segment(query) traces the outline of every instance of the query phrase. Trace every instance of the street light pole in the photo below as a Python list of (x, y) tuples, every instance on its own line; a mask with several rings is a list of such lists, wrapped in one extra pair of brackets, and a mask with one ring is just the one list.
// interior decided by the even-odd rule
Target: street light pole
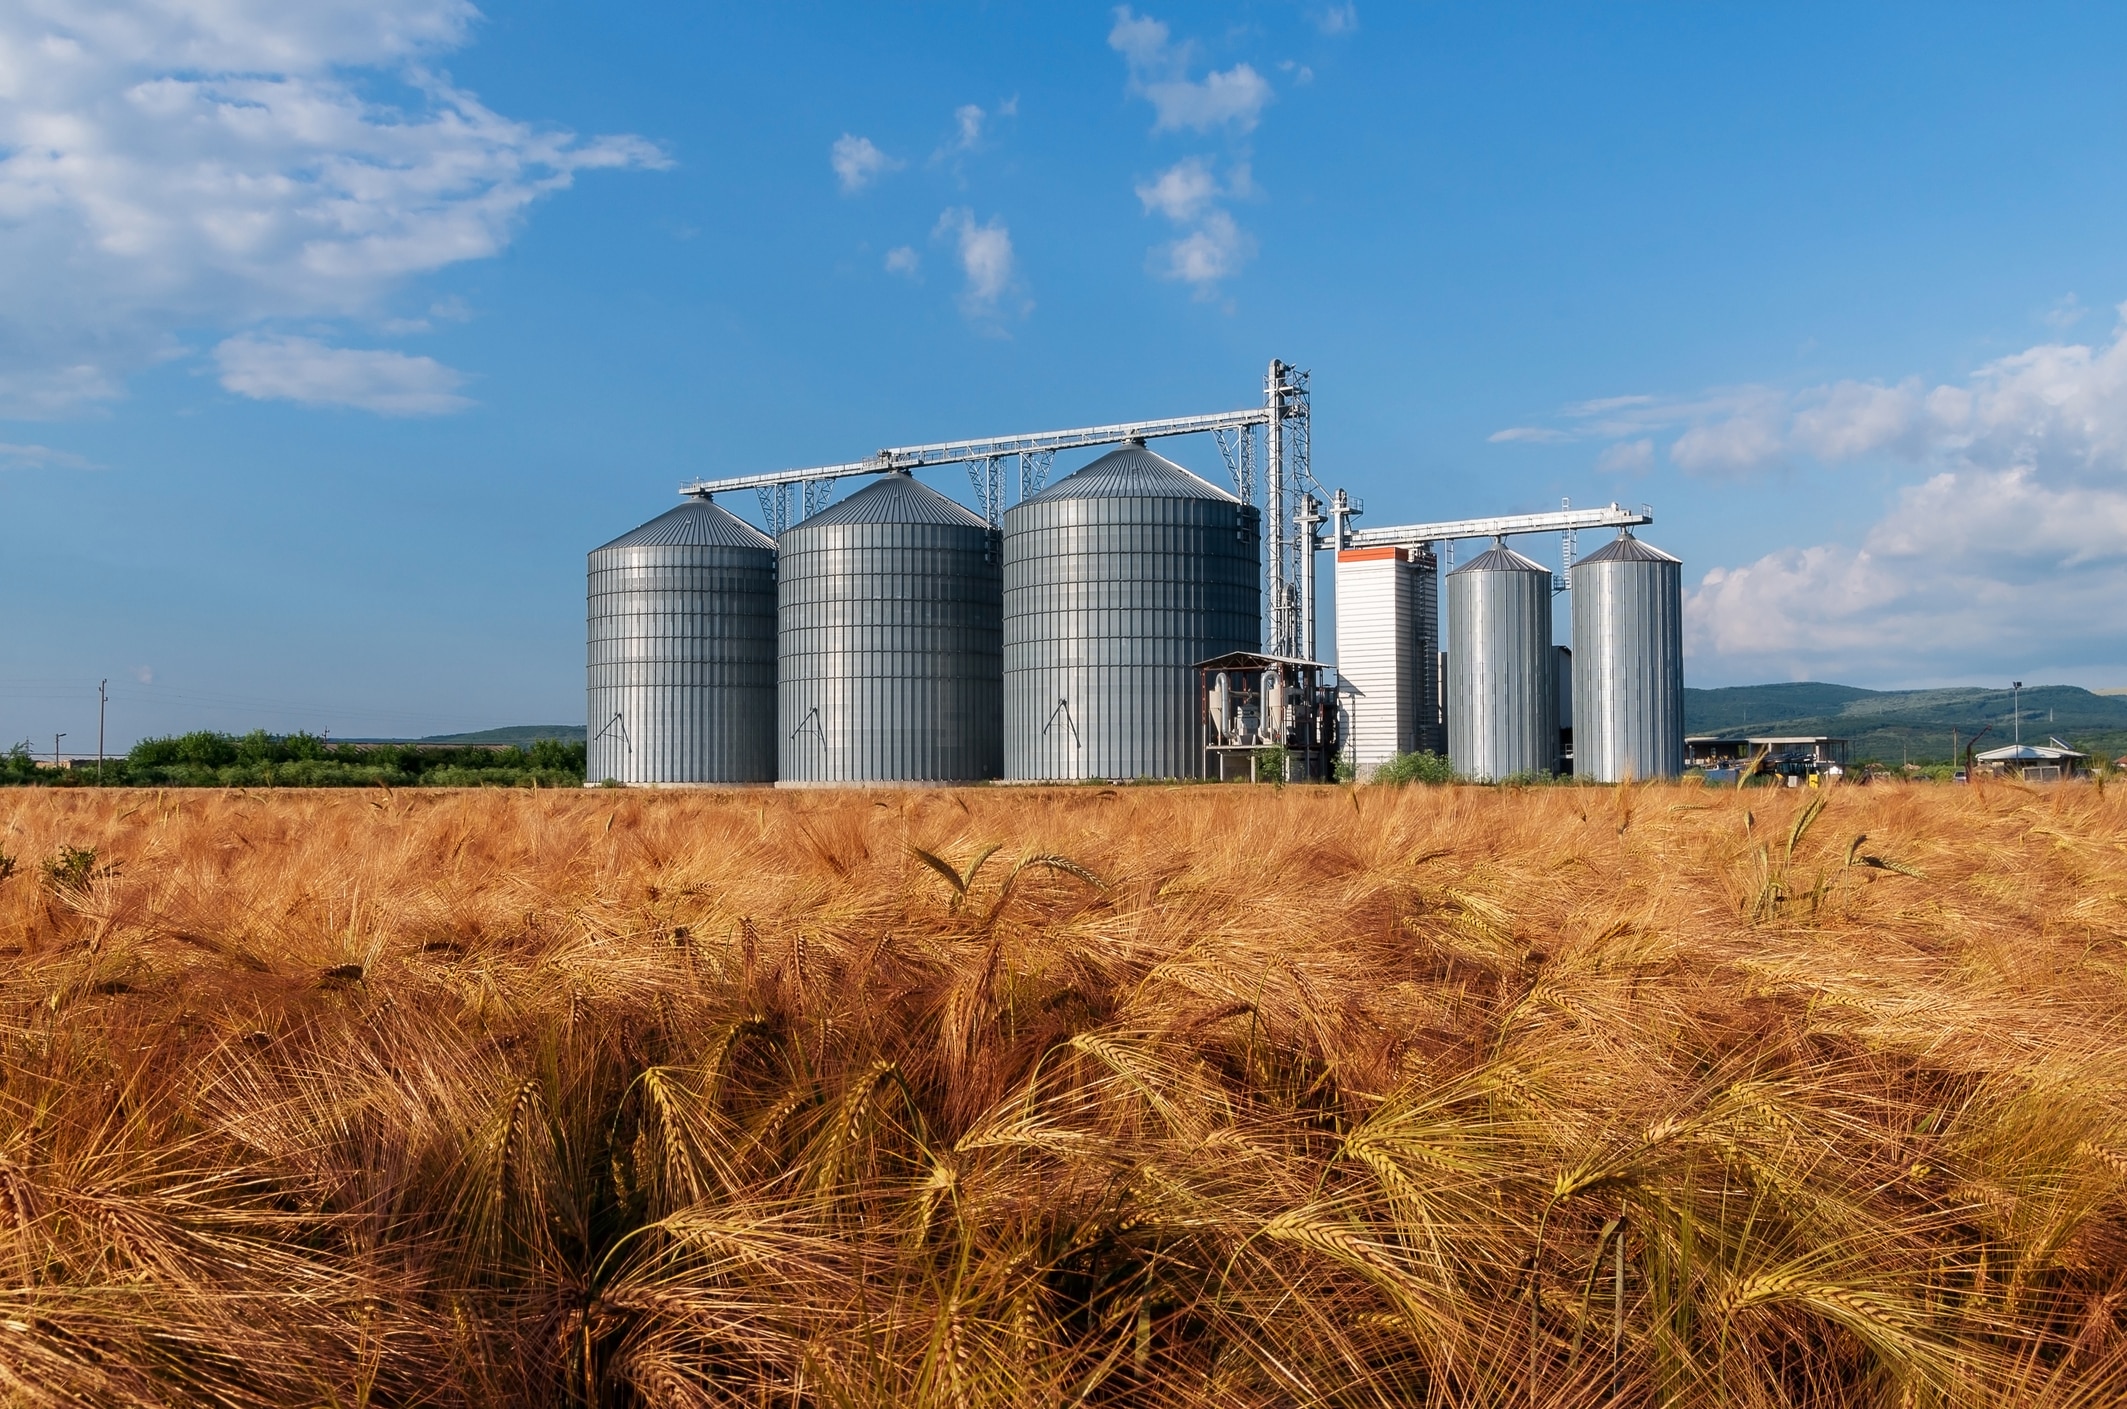
[(2020, 699), (2021, 681), (2013, 681), (2012, 688), (2013, 741), (2016, 745), (2020, 745)]
[(55, 770), (61, 766), (60, 741), (68, 735), (62, 732), (55, 732), (54, 741), (53, 761)]
[(99, 785), (103, 781), (105, 750), (105, 721), (107, 701), (107, 691), (108, 679), (99, 681), (99, 716), (97, 778)]

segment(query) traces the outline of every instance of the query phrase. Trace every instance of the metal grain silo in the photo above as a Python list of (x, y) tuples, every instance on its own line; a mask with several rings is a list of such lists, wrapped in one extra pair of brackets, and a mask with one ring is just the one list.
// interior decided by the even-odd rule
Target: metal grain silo
[(1604, 782), (1680, 776), (1684, 749), (1680, 560), (1634, 538), (1627, 529), (1616, 540), (1573, 564), (1572, 606), (1576, 775)]
[(1449, 762), (1459, 775), (1492, 781), (1517, 775), (1555, 772), (1559, 753), (1557, 662), (1552, 639), (1551, 570), (1507, 548), (1502, 541), (1448, 575)]
[(981, 517), (903, 473), (892, 473), (786, 530), (779, 538), (779, 630), (778, 733), (779, 781), (785, 784), (942, 783), (996, 778), (1001, 768), (1001, 572), (996, 534)]
[(588, 554), (587, 781), (650, 785), (769, 782), (775, 777), (776, 592), (774, 540), (705, 499), (682, 504)]
[(1258, 510), (1132, 441), (1008, 510), (1005, 516), (1005, 777), (1020, 781), (1197, 777), (1203, 771), (1195, 663), (1224, 653), (1259, 649), (1261, 627)]

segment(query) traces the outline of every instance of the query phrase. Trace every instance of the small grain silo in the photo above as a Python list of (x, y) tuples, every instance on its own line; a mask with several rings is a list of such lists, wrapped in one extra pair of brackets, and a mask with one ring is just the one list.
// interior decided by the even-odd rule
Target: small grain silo
[(1675, 777), (1681, 774), (1684, 748), (1680, 560), (1621, 531), (1618, 539), (1574, 563), (1572, 601), (1575, 772), (1578, 776), (1604, 782)]
[(1447, 575), (1448, 733), (1449, 761), (1457, 774), (1482, 781), (1556, 771), (1559, 747), (1557, 663), (1552, 637), (1552, 572), (1500, 542)]
[(778, 780), (785, 785), (967, 782), (997, 777), (1001, 768), (1001, 566), (997, 535), (980, 516), (898, 471), (787, 529), (779, 539)]
[(587, 781), (650, 785), (769, 782), (775, 777), (776, 566), (773, 540), (704, 498), (682, 504), (589, 553), (587, 565)]
[(1261, 625), (1258, 510), (1135, 442), (1129, 442), (1005, 512), (1005, 777), (1018, 781), (1197, 777), (1204, 770), (1195, 663), (1223, 654), (1259, 649)]

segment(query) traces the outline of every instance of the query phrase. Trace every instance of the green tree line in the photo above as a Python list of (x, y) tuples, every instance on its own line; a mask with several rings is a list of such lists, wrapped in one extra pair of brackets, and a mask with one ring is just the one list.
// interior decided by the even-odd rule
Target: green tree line
[[(485, 747), (387, 743), (333, 743), (306, 733), (274, 735), (258, 730), (238, 737), (209, 730), (142, 740), (127, 753), (102, 762), (101, 786), (317, 787), (353, 786), (516, 787), (578, 787), (584, 783), (586, 747), (582, 742), (539, 740), (526, 747)], [(59, 769), (41, 766), (25, 741), (0, 758), (0, 785), (97, 786), (100, 778), (95, 764)]]

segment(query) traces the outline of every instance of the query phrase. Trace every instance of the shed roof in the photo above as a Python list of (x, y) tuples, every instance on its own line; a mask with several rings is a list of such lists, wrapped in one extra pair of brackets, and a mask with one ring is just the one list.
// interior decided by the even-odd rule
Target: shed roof
[(2088, 755), (2065, 746), (2048, 746), (2013, 744), (1974, 754), (1975, 761), (1985, 762), (2058, 762), (2070, 759), (2085, 759)]

